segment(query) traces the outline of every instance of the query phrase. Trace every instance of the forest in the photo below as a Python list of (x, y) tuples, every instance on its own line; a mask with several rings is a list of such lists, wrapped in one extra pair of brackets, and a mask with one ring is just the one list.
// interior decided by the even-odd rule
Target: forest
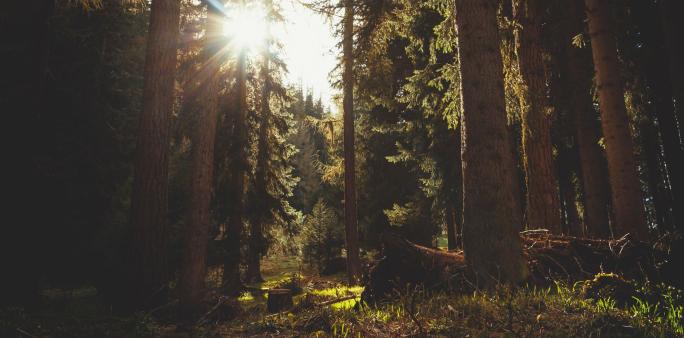
[[(8, 0), (0, 8), (0, 105), (3, 113), (5, 214), (0, 234), (0, 337), (684, 337), (684, 50), (683, 0)], [(305, 48), (322, 42), (287, 28), (306, 21), (322, 23), (303, 30), (329, 34), (331, 68), (323, 72), (322, 54)], [(323, 88), (301, 79), (300, 71), (326, 78)], [(292, 61), (307, 57), (302, 71)]]

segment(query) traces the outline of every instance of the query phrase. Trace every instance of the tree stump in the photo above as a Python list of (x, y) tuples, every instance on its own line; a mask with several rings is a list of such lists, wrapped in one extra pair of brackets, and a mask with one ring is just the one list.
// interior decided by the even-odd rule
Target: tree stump
[(293, 306), (292, 294), (291, 290), (287, 289), (272, 289), (268, 291), (267, 309), (270, 313), (274, 313), (282, 311), (289, 308)]

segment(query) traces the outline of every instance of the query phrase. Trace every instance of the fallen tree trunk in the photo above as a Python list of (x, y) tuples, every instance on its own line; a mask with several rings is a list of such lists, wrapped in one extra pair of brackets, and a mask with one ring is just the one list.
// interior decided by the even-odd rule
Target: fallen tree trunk
[[(527, 281), (529, 285), (545, 287), (551, 285), (559, 279), (570, 282), (594, 278), (597, 273), (612, 272), (629, 279), (637, 280), (664, 281), (676, 286), (682, 282), (671, 276), (664, 276), (661, 272), (661, 267), (668, 264), (668, 254), (663, 249), (651, 246), (646, 243), (633, 240), (628, 236), (615, 240), (601, 240), (552, 235), (544, 231), (521, 232), (521, 239), (530, 274)], [(417, 245), (395, 234), (385, 234), (382, 239), (384, 257), (372, 268), (362, 298), (366, 302), (385, 297), (395, 292), (419, 285), (427, 289), (439, 289), (468, 292), (476, 288), (476, 283), (468, 279), (468, 272), (462, 251), (445, 251)]]

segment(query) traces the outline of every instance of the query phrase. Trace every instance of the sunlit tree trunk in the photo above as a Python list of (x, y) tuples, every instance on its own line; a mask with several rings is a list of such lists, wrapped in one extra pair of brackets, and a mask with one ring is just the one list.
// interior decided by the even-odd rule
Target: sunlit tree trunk
[(233, 152), (232, 180), (229, 200), (231, 203), (226, 228), (226, 237), (223, 241), (225, 254), (223, 268), (223, 287), (229, 295), (237, 295), (241, 289), (240, 266), (241, 253), (240, 247), (243, 224), (245, 189), (245, 184), (247, 165), (247, 105), (246, 70), (246, 54), (243, 50), (238, 57), (237, 68), (236, 89), (237, 105), (234, 129)]
[(541, 228), (549, 229), (553, 233), (560, 233), (560, 204), (558, 186), (556, 176), (550, 132), (551, 119), (546, 91), (546, 83), (541, 42), (541, 23), (540, 18), (543, 2), (538, 0), (515, 0), (513, 13), (521, 25), (521, 29), (516, 29), (516, 50), (524, 87), (521, 99), (522, 114), (523, 148), (523, 160), (526, 174), (527, 192), (526, 217), (528, 228), (534, 229)]
[(134, 177), (131, 207), (131, 219), (133, 234), (132, 278), (135, 282), (135, 290), (131, 298), (141, 306), (150, 306), (162, 300), (166, 289), (168, 280), (167, 251), (167, 209), (169, 124), (174, 102), (174, 87), (177, 56), (177, 43), (179, 31), (179, 20), (180, 4), (176, 1), (153, 0), (151, 4), (151, 13), (144, 73), (143, 107), (138, 130), (138, 135), (134, 165)]
[(207, 3), (208, 14), (206, 36), (203, 59), (203, 64), (190, 80), (190, 92), (186, 94), (185, 100), (197, 100), (199, 108), (194, 116), (194, 127), (192, 139), (191, 165), (189, 201), (186, 219), (186, 228), (184, 233), (179, 281), (178, 285), (179, 303), (181, 315), (186, 318), (193, 318), (203, 310), (205, 294), (205, 283), (209, 229), (212, 218), (210, 208), (213, 184), (214, 152), (219, 104), (219, 74), (221, 62), (220, 45), (222, 28), (220, 14), (214, 6)]
[(615, 219), (613, 232), (615, 236), (621, 236), (630, 232), (636, 239), (647, 240), (648, 236), (642, 199), (642, 194), (638, 177), (629, 122), (624, 101), (624, 91), (622, 85), (617, 54), (616, 44), (610, 10), (610, 3), (603, 0), (586, 0), (589, 27), (599, 99), (599, 103), (605, 143), (612, 197), (612, 203)]
[(462, 83), (462, 146), (464, 206), (463, 240), (466, 262), (473, 275), (474, 281), (479, 287), (492, 287), (496, 282), (517, 283), (525, 278), (527, 271), (523, 258), (518, 232), (521, 228), (522, 218), (515, 199), (515, 171), (512, 153), (512, 144), (508, 134), (504, 95), (503, 68), (497, 19), (498, 0), (463, 0), (456, 3), (456, 23), (458, 34), (458, 50)]
[[(584, 206), (583, 218), (587, 236), (602, 238), (609, 238), (611, 234), (609, 226), (609, 219), (608, 206), (610, 202), (610, 189), (603, 150), (599, 143), (601, 136), (601, 131), (597, 113), (594, 108), (591, 93), (591, 57), (588, 48), (571, 45), (567, 47), (567, 71), (570, 90), (571, 106), (574, 122), (579, 159), (582, 187), (583, 206)], [(582, 0), (568, 0), (568, 25), (565, 37), (567, 45), (571, 43), (573, 37), (584, 31), (584, 4)]]
[(343, 48), (344, 59), (343, 80), (343, 97), (344, 153), (344, 160), (345, 170), (344, 177), (345, 185), (344, 192), (345, 226), (347, 257), (347, 270), (349, 279), (351, 283), (359, 282), (361, 277), (361, 265), (359, 257), (358, 228), (356, 196), (354, 128), (353, 97), (354, 77), (353, 71), (354, 61), (353, 50), (354, 22), (354, 7), (353, 0), (345, 0)]

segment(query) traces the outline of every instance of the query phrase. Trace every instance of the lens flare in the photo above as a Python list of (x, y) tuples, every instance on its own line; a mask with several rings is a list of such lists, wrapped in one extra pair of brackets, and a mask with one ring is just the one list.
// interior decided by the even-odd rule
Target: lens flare
[(228, 37), (232, 48), (240, 50), (253, 50), (262, 46), (267, 38), (267, 19), (264, 9), (255, 5), (249, 6), (235, 6), (226, 8), (226, 20), (224, 24), (223, 31), (224, 35)]

